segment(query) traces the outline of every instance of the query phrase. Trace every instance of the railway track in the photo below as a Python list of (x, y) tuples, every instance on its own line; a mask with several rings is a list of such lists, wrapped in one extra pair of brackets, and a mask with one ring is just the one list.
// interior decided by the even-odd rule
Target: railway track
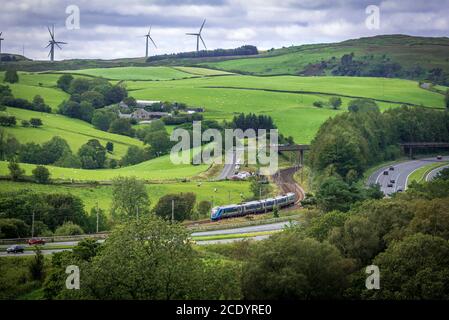
[(284, 194), (291, 192), (295, 193), (296, 199), (294, 206), (285, 209), (289, 209), (294, 208), (296, 209), (300, 207), (300, 201), (304, 200), (305, 194), (304, 190), (301, 187), (294, 179), (294, 175), (298, 168), (299, 167), (290, 167), (283, 169), (279, 170), (276, 174), (272, 176), (273, 181), (276, 183)]

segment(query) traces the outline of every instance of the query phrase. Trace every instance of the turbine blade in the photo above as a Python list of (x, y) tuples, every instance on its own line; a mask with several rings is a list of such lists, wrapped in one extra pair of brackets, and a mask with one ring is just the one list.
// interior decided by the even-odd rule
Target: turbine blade
[(60, 44), (67, 44), (69, 43), (63, 42), (58, 41), (58, 42), (55, 43)]
[(45, 48), (48, 48), (51, 44), (50, 42)]
[(156, 49), (157, 47), (155, 43), (151, 37), (149, 35), (149, 38), (155, 47)]
[(205, 18), (201, 26), (199, 33), (201, 33), (202, 30), (205, 24), (206, 20)]
[(201, 35), (199, 35), (199, 37), (201, 40), (206, 50), (207, 50), (207, 48), (203, 39)]
[(55, 43), (58, 48), (62, 50), (62, 49), (56, 41)]
[(150, 26), (149, 30), (148, 35), (150, 35), (152, 26)]
[(186, 35), (191, 35), (198, 36), (198, 34), (194, 33), (186, 33)]

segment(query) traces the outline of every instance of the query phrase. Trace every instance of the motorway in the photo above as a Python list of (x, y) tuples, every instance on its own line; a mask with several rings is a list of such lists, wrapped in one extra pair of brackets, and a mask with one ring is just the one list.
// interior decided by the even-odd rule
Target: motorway
[[(234, 173), (236, 162), (236, 153), (233, 149), (229, 149), (231, 150), (228, 150), (225, 157), (223, 170), (221, 172), (217, 179), (218, 180), (224, 180), (231, 177)], [(232, 161), (231, 163), (227, 163), (226, 159), (230, 159), (231, 157)]]
[[(291, 224), (287, 220), (286, 222), (282, 222), (267, 224), (235, 228), (210, 231), (195, 232), (190, 235), (197, 237), (202, 236), (224, 235), (235, 234), (241, 234), (259, 232), (281, 230)], [(240, 241), (245, 239), (258, 240), (268, 239), (269, 235), (260, 235), (253, 237), (240, 237), (229, 239), (205, 240), (195, 242), (199, 245), (213, 244), (228, 243), (236, 241)], [(44, 255), (71, 249), (67, 248), (63, 249), (51, 249), (52, 247), (65, 246), (74, 246), (79, 242), (75, 241), (68, 242), (55, 242), (46, 244), (40, 247)], [(16, 256), (33, 255), (35, 251), (29, 250), (23, 253), (13, 254), (8, 254), (5, 252), (0, 252), (0, 257), (11, 256)], [(12, 245), (3, 245), (0, 247), (5, 248)], [(105, 240), (98, 240), (99, 242), (103, 242)]]
[[(449, 161), (449, 156), (445, 156), (440, 160), (436, 159), (436, 157), (419, 159), (420, 160), (414, 160), (406, 161), (391, 165), (395, 169), (392, 171), (389, 170), (390, 166), (386, 166), (379, 169), (374, 172), (368, 179), (367, 183), (368, 185), (379, 184), (381, 187), (381, 191), (386, 195), (390, 195), (394, 193), (399, 191), (403, 191), (407, 189), (408, 180), (411, 174), (415, 171), (422, 167), (433, 163), (444, 162)], [(435, 171), (430, 178), (435, 177), (439, 170), (435, 170)], [(388, 171), (388, 175), (384, 175), (384, 171)], [(387, 187), (389, 183), (393, 183), (391, 187)], [(390, 182), (394, 179), (394, 183)], [(436, 168), (442, 170), (442, 168)]]
[(430, 181), (434, 179), (437, 175), (438, 173), (444, 169), (445, 169), (449, 168), (449, 165), (445, 165), (436, 168), (432, 170), (426, 175), (425, 179), (426, 181)]

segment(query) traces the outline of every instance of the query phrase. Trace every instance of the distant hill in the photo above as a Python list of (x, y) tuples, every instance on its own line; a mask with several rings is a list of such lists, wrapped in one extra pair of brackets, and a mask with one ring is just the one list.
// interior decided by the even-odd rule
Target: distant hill
[(313, 44), (272, 49), (250, 56), (241, 55), (233, 56), (212, 56), (192, 57), (187, 54), (169, 55), (161, 57), (148, 59), (148, 63), (144, 58), (129, 58), (109, 60), (93, 59), (78, 59), (59, 61), (54, 62), (22, 60), (0, 64), (0, 71), (12, 66), (23, 71), (69, 70), (92, 68), (99, 68), (139, 66), (197, 66), (250, 75), (291, 75), (314, 76), (326, 75), (400, 78), (427, 81), (447, 86), (449, 85), (449, 37), (419, 37), (403, 35), (382, 35), (349, 40), (337, 43)]
[(449, 85), (449, 38), (445, 37), (437, 38), (408, 36), (404, 35), (384, 35), (343, 41), (339, 43), (304, 45), (278, 49), (272, 49), (255, 57), (222, 61), (201, 62), (197, 63), (202, 66), (240, 73), (256, 75), (303, 75), (307, 76), (330, 75), (393, 77), (421, 80), (428, 79), (434, 83)]
[(2, 53), (0, 55), (0, 61), (3, 62), (12, 62), (29, 61), (31, 60), (21, 55), (16, 54)]

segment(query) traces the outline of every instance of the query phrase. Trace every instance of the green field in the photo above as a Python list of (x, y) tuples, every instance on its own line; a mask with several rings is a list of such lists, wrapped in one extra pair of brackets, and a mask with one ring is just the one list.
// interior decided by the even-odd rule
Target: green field
[[(388, 62), (401, 64), (403, 69), (412, 69), (418, 65), (426, 69), (439, 68), (449, 72), (449, 66), (447, 58), (449, 56), (448, 39), (443, 37), (439, 38), (430, 38), (401, 35), (383, 35), (373, 37), (349, 40), (344, 42), (294, 46), (269, 51), (261, 54), (256, 57), (233, 59), (215, 62), (199, 62), (198, 66), (211, 67), (233, 72), (240, 72), (259, 75), (274, 75), (287, 74), (296, 75), (303, 71), (308, 64), (316, 64), (322, 61), (329, 61), (333, 56), (338, 60), (345, 54), (354, 53), (357, 60), (365, 56), (373, 56), (373, 60), (367, 60), (368, 63), (373, 62), (379, 63), (384, 55), (388, 58)], [(329, 70), (324, 73), (329, 76)]]
[[(125, 136), (102, 131), (95, 128), (90, 124), (81, 120), (70, 118), (57, 114), (44, 113), (27, 110), (7, 107), (7, 112), (17, 118), (18, 124), (14, 127), (5, 127), (6, 132), (13, 135), (22, 143), (32, 142), (41, 143), (48, 141), (54, 136), (59, 136), (67, 141), (74, 153), (90, 139), (98, 139), (104, 147), (108, 141), (114, 143), (114, 151), (110, 156), (117, 159), (122, 157), (126, 152), (129, 146), (143, 146), (142, 142), (136, 139)], [(40, 118), (43, 122), (43, 127), (35, 128), (30, 127), (26, 128), (20, 126), (20, 120), (28, 120), (33, 117)]]
[(140, 80), (138, 81), (147, 80), (170, 80), (194, 77), (195, 75), (189, 72), (186, 72), (169, 67), (120, 67), (118, 68), (100, 68), (76, 70), (68, 70), (63, 72), (97, 77), (101, 77), (112, 80)]
[[(181, 193), (192, 192), (196, 194), (198, 202), (204, 200), (213, 201), (214, 205), (220, 205), (232, 203), (238, 203), (242, 201), (241, 192), (245, 198), (251, 195), (248, 182), (227, 181), (223, 182), (201, 182), (200, 186), (197, 182), (184, 182), (157, 184), (145, 184), (152, 206), (156, 204), (159, 198), (164, 195), (170, 193)], [(48, 185), (20, 182), (0, 181), (0, 191), (18, 191), (26, 189), (32, 190), (37, 192), (52, 193), (60, 192), (61, 193), (70, 193), (80, 197), (83, 201), (87, 210), (95, 206), (97, 202), (99, 207), (106, 210), (110, 209), (112, 198), (112, 186), (92, 186)]]

